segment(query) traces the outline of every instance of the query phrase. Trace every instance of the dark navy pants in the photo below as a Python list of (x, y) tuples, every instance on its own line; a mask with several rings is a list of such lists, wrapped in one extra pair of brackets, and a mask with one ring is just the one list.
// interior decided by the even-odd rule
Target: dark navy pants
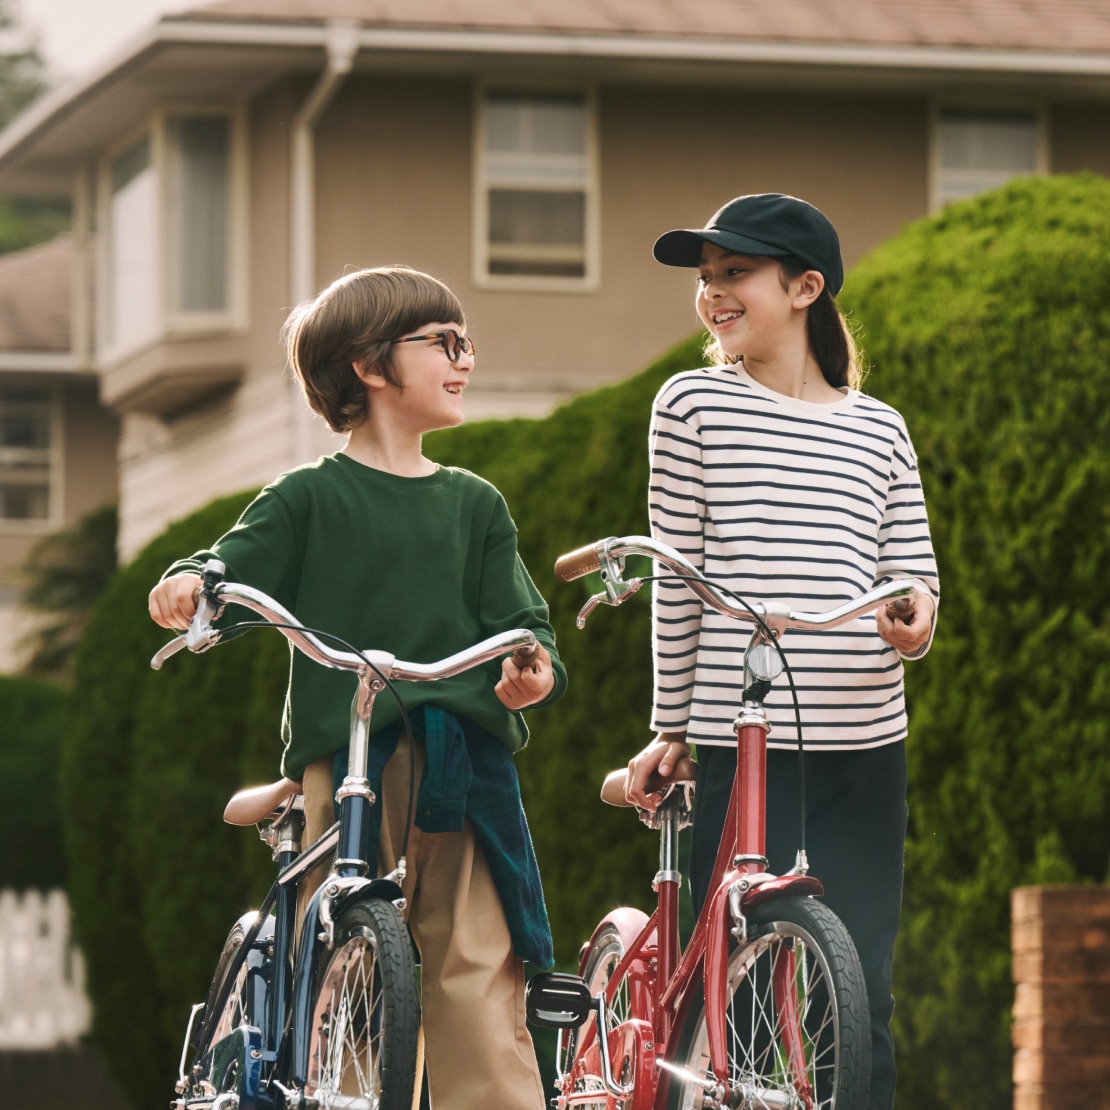
[[(808, 752), (805, 757), (807, 848), (810, 872), (823, 883), (826, 903), (845, 923), (861, 958), (870, 1002), (873, 1064), (869, 1110), (892, 1110), (896, 1075), (893, 1044), (889, 1024), (894, 1005), (891, 987), (894, 946), (899, 924), (907, 812), (905, 744), (900, 742), (867, 750)], [(690, 860), (690, 877), (695, 913), (701, 911), (722, 833), (735, 771), (736, 747), (702, 747), (697, 750), (698, 768)], [(798, 842), (798, 756), (795, 751), (769, 750), (767, 764), (767, 845), (770, 871), (780, 874), (794, 866)]]

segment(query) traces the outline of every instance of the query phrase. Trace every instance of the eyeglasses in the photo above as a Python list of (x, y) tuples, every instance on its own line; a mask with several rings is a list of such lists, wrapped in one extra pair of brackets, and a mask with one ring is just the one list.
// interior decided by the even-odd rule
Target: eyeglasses
[(461, 354), (474, 355), (476, 346), (468, 336), (460, 335), (457, 331), (449, 329), (428, 334), (390, 340), (391, 345), (409, 342), (435, 340), (441, 345), (451, 363), (457, 362)]

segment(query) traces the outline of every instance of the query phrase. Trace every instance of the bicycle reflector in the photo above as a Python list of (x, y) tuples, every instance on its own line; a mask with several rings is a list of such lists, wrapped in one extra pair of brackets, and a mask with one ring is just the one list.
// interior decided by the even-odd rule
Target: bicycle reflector
[(757, 680), (772, 681), (782, 673), (783, 667), (781, 656), (775, 644), (767, 643), (758, 643), (748, 650), (745, 661), (748, 669), (752, 677)]
[(526, 1013), (528, 1021), (534, 1025), (546, 1028), (565, 1029), (579, 1028), (596, 1006), (584, 980), (579, 976), (553, 972), (535, 974), (526, 986)]

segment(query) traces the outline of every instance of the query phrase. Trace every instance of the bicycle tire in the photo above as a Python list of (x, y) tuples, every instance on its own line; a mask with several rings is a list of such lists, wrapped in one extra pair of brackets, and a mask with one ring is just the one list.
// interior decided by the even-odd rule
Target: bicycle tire
[(309, 1044), (309, 1066), (305, 1091), (311, 1096), (355, 1096), (360, 1102), (342, 1104), (377, 1110), (411, 1110), (414, 1094), (420, 1012), (415, 962), (409, 933), (395, 905), (378, 899), (367, 899), (343, 908), (335, 922), (335, 943), (318, 973)]
[[(814, 1110), (855, 1110), (867, 1102), (870, 1085), (870, 1020), (864, 979), (858, 956), (845, 926), (827, 906), (811, 898), (792, 897), (753, 907), (748, 915), (748, 940), (734, 944), (728, 962), (728, 1005), (726, 1027), (729, 1079), (741, 1106), (755, 1108), (804, 1106), (799, 1088), (808, 1083)], [(700, 986), (687, 1012), (672, 1061), (700, 1078), (709, 1072), (704, 999)], [(803, 1077), (784, 1046), (779, 1008), (774, 1001), (773, 972), (791, 953), (794, 959), (790, 996), (802, 1017), (801, 1053), (805, 1056)], [(703, 1092), (696, 1084), (673, 1075), (669, 1081), (669, 1110), (691, 1110), (702, 1105)]]
[[(217, 963), (205, 1002), (201, 1030), (195, 1042), (197, 1058), (207, 1051), (214, 1043), (240, 1025), (251, 1022), (246, 988), (248, 973), (247, 961), (241, 951), (246, 931), (238, 921), (229, 932)], [(225, 983), (230, 974), (234, 976), (234, 981), (227, 990), (224, 1003), (216, 1013), (214, 1007), (225, 992)]]
[[(580, 973), (593, 997), (605, 990), (607, 1002), (607, 1030), (612, 1045), (619, 1027), (633, 1018), (651, 1021), (645, 992), (633, 989), (627, 970), (615, 984), (611, 978), (631, 944), (648, 922), (647, 914), (626, 908), (620, 923), (607, 919), (598, 927), (580, 959)], [(565, 1077), (567, 1092), (598, 1092), (597, 1105), (611, 1105), (600, 1071), (600, 1059), (596, 1050), (596, 1014), (592, 1014), (578, 1029), (561, 1031), (557, 1044), (557, 1072)], [(618, 1068), (617, 1081), (627, 1083), (630, 1078), (625, 1069), (633, 1063), (625, 1060), (625, 1068)], [(575, 1104), (592, 1105), (588, 1101)]]

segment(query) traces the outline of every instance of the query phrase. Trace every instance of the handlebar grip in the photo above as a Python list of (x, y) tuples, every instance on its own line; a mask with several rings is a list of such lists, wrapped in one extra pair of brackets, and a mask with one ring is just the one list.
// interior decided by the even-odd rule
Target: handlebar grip
[(916, 609), (914, 595), (897, 598), (887, 604), (886, 610), (889, 617), (893, 620), (901, 620), (907, 625), (913, 622)]
[(514, 664), (522, 671), (533, 667), (536, 661), (538, 647), (538, 643), (533, 643), (520, 646), (514, 650), (511, 657)]
[(574, 550), (558, 557), (554, 565), (555, 574), (562, 582), (569, 582), (601, 569), (595, 543)]

